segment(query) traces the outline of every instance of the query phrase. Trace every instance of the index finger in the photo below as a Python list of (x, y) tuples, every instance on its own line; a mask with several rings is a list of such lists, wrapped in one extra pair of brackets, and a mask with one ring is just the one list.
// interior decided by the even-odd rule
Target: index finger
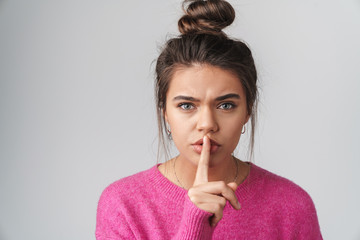
[(210, 141), (208, 137), (204, 135), (202, 149), (199, 162), (198, 165), (194, 182), (193, 186), (208, 182), (208, 171), (210, 156)]

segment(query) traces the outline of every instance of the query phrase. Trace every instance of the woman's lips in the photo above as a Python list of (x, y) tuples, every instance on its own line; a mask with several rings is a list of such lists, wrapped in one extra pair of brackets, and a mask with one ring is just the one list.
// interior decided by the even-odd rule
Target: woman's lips
[[(203, 146), (202, 147), (203, 143), (203, 139), (201, 139), (199, 140), (193, 144), (192, 145), (193, 148), (196, 153), (201, 154)], [(210, 150), (210, 154), (213, 154), (218, 151), (218, 150), (221, 145), (219, 144), (215, 141), (211, 139), (210, 138), (210, 143), (211, 145)]]
[[(201, 154), (202, 150), (202, 147), (204, 146), (200, 145), (192, 145), (193, 148), (196, 153)], [(217, 151), (219, 147), (218, 145), (211, 145), (210, 152), (210, 154), (214, 154), (216, 151), (217, 153)]]

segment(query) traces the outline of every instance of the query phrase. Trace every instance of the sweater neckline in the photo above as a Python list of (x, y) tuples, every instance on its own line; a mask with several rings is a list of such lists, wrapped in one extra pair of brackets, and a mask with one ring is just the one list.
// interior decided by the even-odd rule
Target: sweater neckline
[[(161, 192), (164, 196), (172, 200), (177, 202), (183, 200), (188, 191), (180, 187), (173, 183), (169, 180), (159, 171), (158, 166), (161, 164), (157, 164), (150, 169), (151, 176), (150, 179), (152, 181), (153, 185), (157, 191)], [(240, 203), (242, 203), (252, 197), (253, 193), (254, 193), (253, 189), (254, 185), (260, 180), (259, 176), (261, 175), (261, 169), (253, 163), (249, 162), (250, 168), (248, 176), (245, 179), (238, 187), (235, 192), (236, 195)]]

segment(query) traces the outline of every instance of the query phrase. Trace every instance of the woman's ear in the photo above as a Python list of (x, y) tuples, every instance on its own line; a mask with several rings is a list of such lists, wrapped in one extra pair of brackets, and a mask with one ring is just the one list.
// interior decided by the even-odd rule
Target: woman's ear
[(165, 109), (161, 110), (163, 111), (163, 115), (166, 123), (168, 124), (168, 120), (167, 113)]
[(244, 125), (247, 123), (250, 118), (250, 115), (247, 115), (245, 119)]

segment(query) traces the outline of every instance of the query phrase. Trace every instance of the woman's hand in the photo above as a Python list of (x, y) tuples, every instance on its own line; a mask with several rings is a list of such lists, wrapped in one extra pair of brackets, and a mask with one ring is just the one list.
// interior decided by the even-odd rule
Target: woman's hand
[(220, 221), (223, 215), (223, 210), (227, 200), (236, 209), (240, 209), (240, 205), (235, 194), (235, 191), (237, 187), (237, 183), (233, 182), (227, 184), (222, 181), (212, 182), (208, 182), (208, 169), (210, 157), (210, 141), (208, 137), (204, 136), (203, 142), (203, 146), (199, 161), (195, 178), (193, 186), (189, 189), (188, 194), (191, 201), (199, 208), (203, 210), (214, 214), (211, 220), (211, 225), (214, 226)]

